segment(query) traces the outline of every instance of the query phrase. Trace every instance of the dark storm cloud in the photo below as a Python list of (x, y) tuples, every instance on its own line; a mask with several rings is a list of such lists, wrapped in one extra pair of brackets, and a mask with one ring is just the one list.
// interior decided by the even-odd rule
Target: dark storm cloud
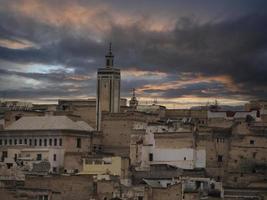
[(1, 5), (0, 6), (0, 37), (6, 39), (8, 39), (16, 41), (16, 40), (25, 39), (34, 42), (38, 43), (47, 42), (48, 39), (56, 39), (56, 36), (60, 38), (60, 35), (59, 30), (52, 26), (46, 23), (45, 23), (38, 21), (34, 18), (29, 17), (21, 14), (22, 13), (15, 13), (11, 11), (9, 6), (7, 4), (12, 2), (10, 1), (0, 1)]
[[(86, 15), (82, 20), (77, 20), (75, 14), (65, 13), (66, 21), (55, 19), (57, 9), (62, 11), (69, 3), (72, 7), (73, 1), (56, 2), (46, 1), (45, 5), (52, 9), (53, 16), (42, 19), (47, 13), (40, 14), (40, 16), (33, 17), (19, 11), (15, 13), (9, 1), (0, 1), (0, 27), (0, 40), (7, 40), (14, 43), (29, 42), (33, 44), (26, 48), (11, 48), (7, 46), (0, 45), (0, 67), (1, 60), (21, 64), (26, 66), (34, 64), (51, 65), (57, 65), (74, 69), (74, 75), (90, 75), (95, 73), (97, 68), (104, 65), (104, 56), (108, 42), (112, 40), (115, 57), (115, 63), (123, 70), (135, 68), (141, 71), (157, 71), (169, 74), (161, 80), (143, 79), (123, 80), (122, 94), (127, 95), (132, 87), (141, 88), (145, 85), (179, 80), (183, 82), (185, 72), (191, 72), (190, 78), (194, 78), (195, 74), (200, 74), (204, 77), (210, 77), (223, 75), (230, 77), (231, 83), (217, 81), (203, 84), (199, 83), (191, 84), (173, 89), (151, 89), (144, 90), (145, 94), (157, 93), (163, 97), (170, 98), (192, 95), (201, 97), (216, 96), (239, 98), (267, 98), (267, 16), (264, 12), (267, 7), (265, 1), (257, 1), (253, 4), (249, 1), (240, 1), (223, 3), (219, 1), (209, 1), (203, 5), (183, 2), (170, 0), (165, 4), (161, 1), (156, 1), (153, 5), (143, 2), (141, 8), (132, 2), (128, 4), (118, 1), (101, 2), (109, 7), (99, 11), (90, 18)], [(81, 83), (82, 88), (78, 94), (88, 94), (85, 89), (84, 80), (65, 80), (69, 74), (62, 72), (35, 73), (8, 71), (9, 66), (1, 67), (1, 75), (14, 75), (39, 80), (53, 84), (66, 81), (70, 83)], [(66, 86), (52, 89), (55, 93), (44, 90), (40, 91), (28, 88), (23, 92), (38, 96), (47, 94), (51, 96), (56, 95), (56, 90), (67, 90)], [(77, 1), (76, 3), (91, 10), (94, 6), (99, 6), (99, 1), (93, 1), (89, 3), (85, 1)], [(169, 24), (164, 25), (168, 18), (161, 21), (163, 15), (169, 12), (171, 18), (176, 18), (174, 27)], [(2, 87), (0, 93), (13, 96), (21, 94), (14, 91), (6, 91)], [(128, 12), (131, 19), (123, 23), (116, 23), (117, 18), (123, 19)], [(122, 16), (113, 16), (114, 11), (122, 12)], [(96, 25), (98, 31), (103, 29), (102, 34), (92, 28), (92, 24)], [(156, 25), (151, 27), (151, 19), (156, 19)], [(91, 79), (86, 86), (96, 86)], [(234, 93), (228, 85), (233, 85), (237, 87)], [(182, 8), (190, 14), (181, 14)], [(83, 21), (87, 22), (76, 26), (77, 22)], [(157, 10), (158, 16), (154, 14)], [(165, 27), (159, 29), (154, 27)], [(141, 12), (140, 16), (136, 17)]]
[[(135, 49), (134, 56), (140, 62), (136, 64), (143, 67), (141, 69), (152, 70), (158, 70), (171, 73), (180, 72), (199, 72), (209, 76), (223, 74), (228, 75), (244, 90), (255, 88), (255, 91), (251, 90), (251, 95), (258, 94), (257, 87), (262, 91), (261, 97), (267, 97), (266, 90), (267, 78), (267, 61), (266, 57), (267, 47), (267, 15), (250, 15), (233, 20), (216, 23), (199, 24), (192, 21), (192, 19), (186, 19), (178, 21), (175, 29), (167, 33), (166, 32), (160, 33), (146, 32), (137, 26), (131, 28), (130, 30), (124, 27), (115, 27), (112, 31), (113, 40), (122, 46)], [(129, 65), (132, 63), (124, 63), (124, 65)], [(134, 42), (137, 37), (139, 42)], [(127, 57), (124, 53), (123, 57)]]
[[(90, 71), (90, 66), (94, 71), (97, 66), (96, 61), (100, 60), (95, 53), (92, 53), (94, 48), (97, 52), (96, 44), (87, 46), (83, 43), (79, 46), (81, 43), (81, 41), (76, 43), (76, 46), (73, 46), (73, 41), (71, 40), (65, 44), (63, 42), (50, 44), (46, 46), (42, 46), (39, 48), (34, 48), (34, 47), (22, 49), (13, 49), (2, 47), (0, 47), (0, 59), (14, 62), (27, 64), (32, 63), (40, 63), (49, 65), (63, 65), (67, 67), (73, 67), (81, 71)], [(87, 56), (83, 54), (87, 51)], [(84, 52), (84, 53), (80, 54), (78, 52)], [(103, 61), (103, 54), (102, 59)]]
[(51, 87), (43, 89), (27, 88), (23, 88), (19, 90), (0, 90), (0, 91), (2, 98), (24, 98), (28, 99), (45, 98), (52, 98), (56, 96), (59, 97), (70, 97), (74, 95), (81, 95), (81, 92), (79, 91), (67, 91), (67, 88), (60, 88)]
[(87, 81), (92, 78), (85, 76), (81, 77), (77, 76), (74, 75), (76, 74), (68, 73), (64, 72), (66, 71), (60, 70), (50, 73), (32, 73), (28, 72), (26, 73), (22, 72), (10, 71), (0, 69), (0, 76), (8, 76), (15, 75), (19, 77), (27, 78), (44, 81), (50, 82), (54, 82), (70, 81), (74, 83), (77, 82)]

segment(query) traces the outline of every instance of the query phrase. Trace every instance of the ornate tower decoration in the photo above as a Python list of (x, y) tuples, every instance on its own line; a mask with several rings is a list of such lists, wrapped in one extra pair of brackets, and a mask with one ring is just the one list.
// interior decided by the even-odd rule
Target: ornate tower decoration
[(108, 112), (115, 113), (119, 112), (120, 108), (120, 69), (115, 68), (113, 67), (114, 63), (114, 56), (112, 52), (112, 47), (110, 42), (109, 46), (109, 50), (105, 57), (106, 61), (106, 66), (103, 68), (99, 68), (97, 72), (97, 100), (96, 107), (97, 105), (96, 112), (96, 124), (97, 130), (101, 130), (101, 126), (102, 112)]
[(132, 97), (129, 103), (131, 108), (136, 109), (136, 108), (138, 105), (138, 100), (137, 100), (135, 92), (136, 90), (134, 87), (132, 90)]

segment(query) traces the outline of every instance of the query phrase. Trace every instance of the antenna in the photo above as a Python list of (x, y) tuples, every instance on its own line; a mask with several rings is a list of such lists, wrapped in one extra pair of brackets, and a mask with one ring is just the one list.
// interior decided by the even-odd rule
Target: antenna
[(158, 103), (157, 98), (154, 98), (153, 104), (156, 105)]
[(132, 92), (133, 97), (135, 97), (135, 93), (136, 89), (134, 87), (132, 90), (133, 94)]
[(215, 104), (216, 108), (218, 105), (218, 101), (219, 100), (215, 99)]

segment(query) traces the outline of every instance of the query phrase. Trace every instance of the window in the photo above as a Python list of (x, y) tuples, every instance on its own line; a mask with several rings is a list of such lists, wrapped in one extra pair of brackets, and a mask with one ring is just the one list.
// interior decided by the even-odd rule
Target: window
[(39, 195), (38, 198), (38, 200), (48, 200), (48, 195)]
[(223, 162), (223, 156), (222, 155), (218, 155), (217, 160), (219, 162)]
[(34, 139), (34, 146), (37, 146), (37, 139)]
[(0, 139), (0, 145), (2, 145), (2, 139)]
[(224, 143), (224, 138), (217, 138), (217, 143)]
[(3, 151), (2, 154), (1, 158), (0, 156), (1, 159), (0, 160), (2, 162), (4, 162), (4, 161), (7, 156), (7, 151)]
[(57, 172), (57, 168), (55, 167), (53, 167), (53, 172), (56, 173)]
[(47, 146), (47, 139), (44, 139), (44, 146)]
[(16, 146), (17, 142), (17, 139), (14, 139), (14, 143)]
[(24, 144), (27, 144), (27, 139), (24, 139)]
[(13, 163), (7, 163), (7, 168), (10, 169), (13, 165)]
[(250, 140), (250, 144), (254, 144), (254, 140)]
[(19, 120), (21, 117), (22, 116), (15, 116), (15, 121)]
[(62, 146), (62, 138), (60, 138), (59, 141), (59, 146)]
[(40, 160), (42, 160), (42, 154), (37, 154), (37, 158), (38, 162)]
[(7, 139), (5, 139), (5, 145), (7, 145)]
[(8, 156), (8, 152), (7, 151), (3, 151), (2, 154), (2, 155), (3, 158), (7, 158)]
[(9, 145), (12, 145), (12, 139), (9, 139)]
[(253, 156), (252, 154), (253, 158), (256, 158), (257, 152), (253, 152)]
[(104, 161), (101, 159), (98, 159), (94, 160), (94, 163), (95, 165), (99, 165), (104, 164)]
[(42, 139), (39, 139), (39, 146), (42, 146)]
[(215, 184), (213, 183), (211, 183), (211, 189), (215, 190), (213, 189), (215, 189)]
[(19, 139), (19, 144), (22, 144), (22, 139)]
[(54, 142), (54, 146), (57, 146), (57, 139), (55, 137)]
[(184, 157), (184, 160), (186, 160), (186, 157)]
[(76, 146), (77, 148), (81, 148), (81, 138), (77, 138), (76, 142)]
[(32, 146), (32, 139), (29, 139), (29, 145)]
[(149, 153), (149, 161), (153, 161), (153, 153)]
[(50, 137), (49, 142), (49, 146), (52, 146), (52, 139)]
[(56, 161), (56, 154), (53, 155), (53, 160)]

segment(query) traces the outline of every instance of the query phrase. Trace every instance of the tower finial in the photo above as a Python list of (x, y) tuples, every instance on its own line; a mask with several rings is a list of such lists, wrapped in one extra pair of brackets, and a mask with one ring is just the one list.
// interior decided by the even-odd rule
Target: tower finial
[(112, 54), (112, 43), (110, 41), (109, 46), (109, 53)]
[(110, 41), (109, 46), (109, 52), (106, 54), (105, 58), (106, 56), (106, 67), (110, 68), (111, 67), (113, 66), (114, 58), (114, 56), (112, 52), (112, 44)]
[(135, 92), (137, 90), (134, 88), (132, 88), (132, 97), (129, 103), (130, 103), (130, 107), (134, 108), (135, 110), (138, 104), (138, 100), (137, 100)]

